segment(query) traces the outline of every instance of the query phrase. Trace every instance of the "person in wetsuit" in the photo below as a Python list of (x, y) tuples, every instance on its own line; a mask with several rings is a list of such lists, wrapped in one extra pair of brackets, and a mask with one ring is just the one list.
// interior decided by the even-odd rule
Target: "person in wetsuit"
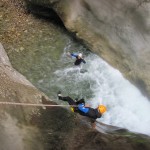
[(76, 58), (76, 61), (74, 63), (75, 66), (79, 66), (82, 62), (83, 63), (85, 64), (86, 62), (83, 58), (82, 53), (77, 54), (71, 53), (72, 54), (68, 53), (68, 55)]
[(106, 107), (104, 105), (100, 105), (96, 108), (95, 109), (85, 105), (85, 103), (84, 99), (80, 99), (79, 101), (75, 102), (71, 97), (67, 96), (68, 97), (63, 97), (61, 94), (61, 92), (58, 92), (58, 96), (59, 100), (67, 101), (69, 104), (70, 105), (74, 105), (70, 107), (73, 107), (74, 111), (75, 112), (76, 112), (83, 116), (86, 116), (93, 119), (92, 122), (93, 123), (95, 122), (97, 118), (101, 118), (102, 115), (105, 111), (106, 113)]

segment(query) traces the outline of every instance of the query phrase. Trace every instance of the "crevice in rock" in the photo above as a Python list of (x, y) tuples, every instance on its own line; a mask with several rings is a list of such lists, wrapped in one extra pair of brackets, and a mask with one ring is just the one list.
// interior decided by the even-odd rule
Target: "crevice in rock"
[(48, 21), (60, 27), (65, 28), (65, 27), (62, 21), (55, 11), (51, 8), (43, 7), (45, 6), (36, 5), (31, 3), (27, 3), (27, 13), (29, 13), (34, 14), (37, 18), (41, 19), (45, 19), (43, 20)]
[(38, 5), (31, 3), (27, 2), (29, 3), (26, 3), (26, 10), (27, 12), (25, 13), (32, 14), (39, 19), (43, 19), (45, 21), (52, 23), (56, 26), (60, 28), (74, 40), (72, 41), (74, 41), (83, 45), (87, 50), (88, 51), (90, 51), (88, 47), (86, 45), (83, 39), (77, 38), (76, 34), (78, 33), (76, 32), (71, 32), (67, 30), (63, 22), (55, 10), (52, 9), (52, 8), (39, 5)]

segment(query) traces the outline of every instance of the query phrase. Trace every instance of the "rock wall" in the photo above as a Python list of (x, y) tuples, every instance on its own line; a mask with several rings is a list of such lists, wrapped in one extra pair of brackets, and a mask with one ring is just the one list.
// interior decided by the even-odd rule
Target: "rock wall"
[(68, 30), (75, 33), (78, 38), (82, 39), (88, 48), (99, 55), (110, 64), (121, 71), (124, 75), (128, 79), (140, 88), (143, 93), (150, 97), (150, 63), (149, 59), (150, 55), (150, 2), (149, 0), (113, 0), (115, 1), (109, 0), (54, 0), (43, 0), (45, 1), (37, 0), (30, 0), (30, 2), (52, 8), (56, 11), (59, 16)]
[[(37, 135), (40, 135), (39, 129), (34, 126), (31, 126), (30, 121), (33, 114), (38, 114), (39, 110), (37, 108), (31, 107), (16, 106), (4, 105), (0, 104), (0, 149), (3, 150), (27, 150), (25, 149), (32, 150), (42, 150), (43, 148), (41, 143), (39, 140)], [(0, 103), (1, 101), (8, 102), (15, 102), (26, 103), (26, 102), (33, 103), (39, 103), (41, 102), (41, 98), (43, 94), (39, 91), (23, 76), (14, 69), (12, 67), (10, 63), (6, 53), (1, 44), (0, 45)]]

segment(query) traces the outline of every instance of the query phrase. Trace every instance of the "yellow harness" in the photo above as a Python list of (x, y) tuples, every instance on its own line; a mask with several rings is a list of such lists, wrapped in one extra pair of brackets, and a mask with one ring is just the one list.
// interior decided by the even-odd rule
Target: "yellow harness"
[(74, 108), (72, 107), (70, 107), (71, 111), (74, 112)]

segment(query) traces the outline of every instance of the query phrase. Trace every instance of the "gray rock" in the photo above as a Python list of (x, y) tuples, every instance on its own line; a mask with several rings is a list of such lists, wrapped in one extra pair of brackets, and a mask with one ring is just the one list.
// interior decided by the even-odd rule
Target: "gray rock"
[[(30, 122), (33, 115), (38, 115), (39, 111), (39, 109), (35, 107), (26, 107), (20, 106), (4, 105), (0, 104), (1, 109), (0, 110), (0, 149), (3, 150), (24, 150), (26, 149), (31, 150), (36, 149), (43, 150), (42, 145), (40, 141), (39, 140), (37, 135), (40, 135), (40, 131), (34, 126), (31, 126)], [(43, 93), (39, 91), (22, 75), (13, 68), (12, 67), (10, 63), (7, 55), (1, 44), (0, 45), (0, 102), (7, 102), (28, 103), (41, 103), (42, 99), (41, 101), (42, 96), (46, 97), (47, 98)], [(36, 145), (32, 143), (37, 143), (35, 142), (39, 143)]]

